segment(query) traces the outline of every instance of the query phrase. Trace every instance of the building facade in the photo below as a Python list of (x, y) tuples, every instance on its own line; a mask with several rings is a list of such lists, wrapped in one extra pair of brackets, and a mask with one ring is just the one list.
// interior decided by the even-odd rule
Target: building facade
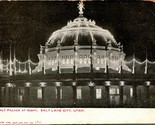
[(79, 16), (72, 21), (68, 22), (66, 26), (52, 33), (52, 34), (45, 44), (45, 46), (40, 46), (40, 53), (38, 54), (39, 62), (34, 64), (29, 58), (26, 62), (19, 62), (14, 56), (13, 61), (11, 58), (11, 50), (10, 53), (10, 60), (5, 62), (1, 61), (1, 75), (0, 79), (1, 91), (0, 104), (4, 107), (11, 106), (16, 107), (155, 107), (155, 78), (154, 69), (155, 63), (148, 60), (141, 62), (137, 61), (134, 57), (131, 61), (125, 61), (125, 54), (123, 51), (123, 46), (119, 43), (117, 43), (112, 34), (107, 30), (96, 25), (95, 21), (89, 20), (83, 16), (83, 3), (81, 2), (78, 7), (79, 9)]

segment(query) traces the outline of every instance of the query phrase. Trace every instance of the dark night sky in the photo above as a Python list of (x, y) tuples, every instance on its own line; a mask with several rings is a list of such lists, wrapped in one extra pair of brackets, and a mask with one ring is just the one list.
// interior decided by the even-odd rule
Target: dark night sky
[[(0, 2), (0, 49), (3, 50), (4, 58), (7, 58), (9, 53), (9, 46), (10, 42), (15, 44), (17, 59), (24, 61), (28, 58), (27, 57), (29, 47), (31, 51), (31, 56), (33, 61), (37, 61), (37, 54), (39, 53), (40, 45), (44, 45), (47, 40), (54, 31), (66, 25), (68, 20), (72, 20), (78, 16), (77, 2), (62, 2)], [(134, 49), (137, 58), (144, 61), (145, 57), (146, 49), (148, 50), (148, 56), (149, 60), (155, 60), (155, 3), (147, 2), (99, 2), (95, 2), (85, 2), (84, 16), (90, 19), (95, 20), (97, 25), (109, 30), (114, 36), (117, 42), (121, 42), (124, 46), (124, 51), (128, 57), (132, 56)]]

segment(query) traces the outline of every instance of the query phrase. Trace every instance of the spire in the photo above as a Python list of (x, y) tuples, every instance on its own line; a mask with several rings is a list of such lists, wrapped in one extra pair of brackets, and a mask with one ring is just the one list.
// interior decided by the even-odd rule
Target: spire
[(84, 11), (83, 13), (84, 6), (83, 1), (84, 0), (80, 0), (79, 5), (78, 3), (79, 15), (82, 16), (83, 16)]

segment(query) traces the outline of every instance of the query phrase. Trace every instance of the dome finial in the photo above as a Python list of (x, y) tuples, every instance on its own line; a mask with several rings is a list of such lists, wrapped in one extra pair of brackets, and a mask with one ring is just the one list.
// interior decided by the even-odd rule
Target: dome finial
[(84, 6), (83, 1), (84, 0), (80, 0), (79, 5), (78, 3), (79, 15), (83, 16), (84, 11), (83, 13)]

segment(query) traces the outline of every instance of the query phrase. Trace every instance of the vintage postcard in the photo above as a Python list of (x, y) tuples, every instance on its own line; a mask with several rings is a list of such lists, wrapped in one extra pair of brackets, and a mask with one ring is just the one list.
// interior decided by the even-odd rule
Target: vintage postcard
[(1, 1), (0, 4), (0, 107), (0, 124), (91, 124), (98, 124), (141, 123), (155, 123), (154, 117), (155, 109), (155, 31), (155, 3), (151, 1), (78, 1), (68, 1), (9, 1)]

